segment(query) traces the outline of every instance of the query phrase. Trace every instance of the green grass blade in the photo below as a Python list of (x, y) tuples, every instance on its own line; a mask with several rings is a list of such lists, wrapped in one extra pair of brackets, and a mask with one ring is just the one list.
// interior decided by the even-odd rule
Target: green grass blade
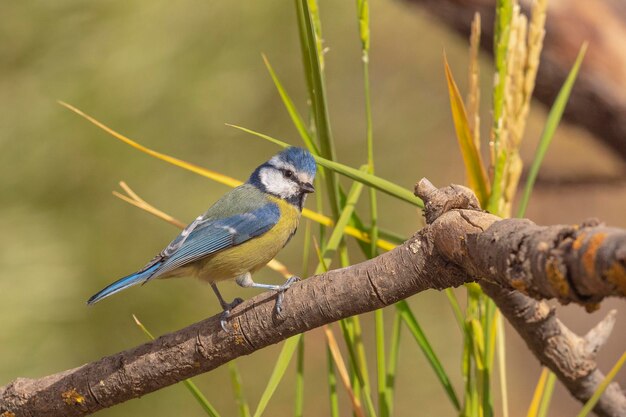
[(324, 62), (323, 46), (321, 28), (321, 21), (319, 13), (319, 5), (317, 0), (307, 0), (309, 11), (313, 28), (313, 32), (315, 36), (315, 49), (319, 60), (321, 73), (323, 73), (325, 65)]
[(371, 394), (371, 386), (368, 372), (366, 355), (365, 354), (365, 350), (362, 338), (362, 333), (359, 316), (355, 316), (350, 318), (354, 326), (354, 343), (355, 343), (358, 361), (358, 369), (362, 377), (362, 387), (366, 405), (368, 412), (371, 417), (375, 417), (376, 413)]
[(283, 377), (288, 366), (297, 348), (302, 335), (300, 334), (287, 339), (283, 344), (283, 347), (280, 353), (266, 387), (264, 391), (254, 414), (254, 417), (260, 417), (263, 413), (266, 407)]
[[(367, 228), (355, 210), (348, 224), (358, 230), (367, 230)], [(364, 255), (364, 256), (369, 257), (371, 252), (371, 240), (368, 242), (361, 240), (357, 240), (356, 242)], [(340, 201), (342, 205), (345, 205), (346, 197), (341, 187), (340, 188)], [(368, 238), (371, 239), (371, 234), (372, 233), (368, 233)]]
[(505, 104), (505, 99), (504, 95), (507, 76), (507, 58), (510, 33), (510, 27), (513, 14), (513, 1), (509, 0), (497, 0), (496, 5), (496, 14), (494, 36), (494, 56), (495, 72), (493, 92), (493, 137), (496, 155), (499, 153), (499, 141)]
[[(357, 7), (359, 14), (359, 24), (363, 50), (362, 58), (363, 62), (366, 120), (366, 141), (368, 160), (368, 172), (373, 175), (375, 171), (374, 166), (373, 129), (370, 93), (369, 70), (369, 0), (357, 0)], [(383, 308), (375, 311), (375, 327), (376, 349), (377, 377), (378, 405), (378, 412), (381, 417), (387, 417), (391, 414), (390, 405), (390, 397), (388, 387), (388, 375), (386, 367), (384, 320)], [(370, 221), (369, 233), (371, 241), (366, 256), (370, 258), (376, 257), (378, 253), (376, 243), (379, 239), (377, 194), (375, 188), (369, 188)], [(360, 349), (362, 358), (361, 367), (365, 368), (365, 372), (367, 376), (367, 367), (364, 349), (361, 342)], [(369, 392), (369, 385), (365, 391), (368, 408), (372, 407)]]
[(235, 361), (228, 362), (228, 368), (230, 376), (232, 386), (240, 417), (251, 417), (250, 409), (247, 401), (243, 392), (243, 385), (240, 373)]
[(484, 370), (486, 366), (484, 357), (485, 352), (484, 345), (484, 334), (482, 326), (479, 320), (472, 317), (468, 322), (470, 331), (473, 336), (472, 338), (474, 355), (473, 356), (477, 367), (479, 371)]
[(220, 416), (216, 409), (211, 405), (195, 384), (189, 379), (183, 381), (184, 385), (186, 386), (188, 390), (200, 405), (207, 415), (213, 417), (218, 417)]
[(394, 310), (394, 320), (392, 328), (390, 345), (387, 372), (387, 382), (388, 406), (390, 415), (393, 415), (393, 408), (395, 392), (395, 386), (397, 369), (398, 365), (399, 351), (401, 338), (402, 320), (397, 310)]
[(319, 151), (308, 130), (304, 121), (295, 106), (293, 102), (281, 83), (266, 56), (262, 55), (264, 62), (287, 111), (293, 123), (309, 151), (315, 155), (319, 155)]
[[(362, 48), (363, 77), (364, 83), (364, 91), (366, 126), (366, 143), (369, 173), (375, 174), (374, 163), (373, 130), (369, 68), (369, 53), (370, 41), (369, 18), (369, 0), (356, 0), (357, 16), (359, 27), (359, 32)], [(370, 220), (371, 224), (370, 231), (370, 235), (372, 240), (370, 244), (370, 257), (375, 257), (377, 251), (376, 242), (379, 234), (377, 225), (378, 219), (378, 214), (376, 194), (374, 189), (369, 189), (370, 201)]]
[[(389, 181), (384, 179), (360, 170), (322, 157), (313, 155), (317, 163), (322, 166), (352, 179), (379, 190), (398, 199), (408, 202), (417, 207), (423, 208), (423, 203), (420, 198), (415, 197), (411, 191)], [(264, 139), (283, 147), (292, 146), (287, 143), (258, 132), (237, 125), (227, 124), (229, 126)]]
[(487, 210), (492, 213), (497, 215), (499, 211), (499, 207), (503, 191), (502, 186), (502, 180), (508, 160), (508, 153), (501, 147), (500, 138), (502, 134), (505, 103), (505, 88), (508, 71), (507, 63), (508, 47), (510, 35), (510, 29), (513, 13), (513, 1), (509, 0), (497, 0), (496, 5), (496, 12), (494, 36), (494, 57), (495, 71), (493, 87), (493, 108), (492, 108), (493, 120), (491, 138), (493, 145), (492, 155), (496, 158), (492, 162), (492, 168), (493, 174), (491, 194), (487, 206)]
[(362, 192), (363, 184), (358, 182), (354, 182), (348, 194), (345, 205), (341, 213), (333, 231), (327, 242), (326, 250), (324, 254), (324, 263), (327, 267), (330, 264), (332, 255), (340, 245), (344, 235), (343, 231), (351, 219), (356, 204)]
[(465, 384), (464, 389), (465, 391), (463, 408), (461, 416), (468, 417), (476, 415), (473, 411), (474, 409), (475, 397), (474, 393), (476, 392), (472, 369), (473, 369), (472, 354), (472, 344), (470, 336), (469, 326), (465, 323), (465, 329), (464, 346), (462, 354), (462, 374)]
[[(357, 0), (357, 17), (359, 25), (359, 31), (362, 47), (363, 77), (366, 124), (366, 143), (368, 163), (368, 172), (373, 175), (375, 171), (374, 166), (373, 129), (369, 72), (369, 49), (370, 45), (369, 16), (369, 0)], [(390, 414), (386, 364), (384, 322), (384, 316), (383, 309), (375, 310), (375, 327), (378, 399), (378, 412), (381, 417), (388, 417)], [(370, 187), (369, 192), (370, 214), (370, 235), (371, 241), (368, 252), (369, 258), (373, 258), (377, 255), (378, 227), (378, 213), (376, 191)]]
[(345, 341), (348, 354), (349, 362), (353, 370), (359, 384), (353, 384), (354, 387), (367, 385), (361, 371), (361, 368), (356, 350), (357, 341), (355, 336), (354, 325), (352, 318), (342, 320), (339, 322), (341, 331)]
[(495, 350), (497, 330), (497, 326), (496, 315), (497, 309), (494, 302), (487, 297), (483, 297), (485, 309), (484, 317), (483, 319), (485, 332), (484, 335), (484, 345), (485, 349), (484, 354), (485, 369), (482, 376), (482, 404), (485, 417), (489, 417), (493, 416), (493, 402), (491, 384), (491, 377), (495, 355)]
[(481, 316), (482, 304), (481, 299), (483, 296), (479, 285), (475, 283), (470, 283), (465, 285), (467, 292), (467, 297), (466, 318), (464, 324), (464, 336), (463, 365), (462, 369), (465, 382), (465, 392), (464, 415), (471, 416), (479, 416), (482, 404), (481, 397), (483, 386), (482, 387), (483, 368), (479, 368), (478, 362), (482, 357), (475, 358), (479, 356), (475, 347), (477, 343), (474, 333), (470, 324), (470, 320), (477, 320)]
[[(197, 387), (190, 379), (185, 379), (187, 380), (182, 381), (188, 390), (200, 405), (207, 415), (211, 417), (220, 417), (220, 415), (214, 407), (210, 403)], [(155, 338), (152, 334), (139, 320), (134, 314), (133, 318), (136, 324), (149, 339), (154, 340)]]
[(502, 199), (503, 187), (503, 183), (502, 179), (504, 175), (508, 154), (507, 152), (503, 151), (496, 155), (496, 163), (494, 171), (490, 197), (487, 206), (486, 210), (493, 214), (498, 215), (501, 209), (500, 204)]
[(310, 93), (314, 90), (313, 77), (310, 62), (311, 61), (310, 56), (309, 45), (307, 41), (307, 36), (304, 19), (305, 19), (302, 0), (295, 0), (296, 15), (297, 19), (298, 33), (300, 42), (303, 66), (307, 87), (312, 105), (316, 97)]
[(605, 378), (602, 382), (598, 387), (592, 396), (585, 404), (577, 416), (578, 417), (585, 417), (589, 415), (600, 398), (608, 386), (615, 377), (619, 371), (626, 361), (626, 352), (624, 352), (620, 358), (609, 372)]
[[(324, 77), (321, 64), (321, 37), (316, 34), (315, 22), (319, 22), (316, 2), (313, 2), (315, 15), (312, 15), (309, 0), (300, 0), (298, 11), (300, 18), (299, 23), (303, 25), (304, 41), (307, 53), (309, 75), (312, 82), (309, 86), (315, 124), (320, 147), (321, 156), (331, 161), (336, 159), (335, 155), (333, 138), (329, 118)], [(330, 207), (334, 218), (338, 218), (340, 210), (339, 199), (339, 188), (337, 176), (334, 172), (326, 176), (326, 180)]]
[(369, 0), (356, 0), (357, 10), (357, 15), (359, 26), (359, 34), (361, 41), (361, 45), (362, 51), (364, 55), (363, 60), (368, 62), (368, 59), (366, 58), (370, 48), (370, 32), (369, 9)]
[(455, 318), (461, 330), (464, 331), (464, 325), (465, 319), (459, 303), (457, 298), (452, 288), (448, 288), (444, 290), (444, 291), (447, 298), (452, 309)]
[(557, 96), (556, 100), (551, 108), (534, 157), (526, 182), (518, 210), (517, 217), (523, 217), (525, 213), (536, 178), (544, 158), (561, 118), (566, 106), (587, 48), (587, 43), (583, 43), (575, 62)]
[(331, 417), (340, 417), (339, 404), (337, 390), (337, 382), (334, 367), (334, 363), (331, 352), (329, 347), (327, 345), (326, 349), (327, 353), (327, 375), (329, 387), (330, 413)]
[(352, 370), (351, 381), (355, 396), (359, 399), (363, 393), (365, 399), (365, 403), (370, 417), (376, 416), (375, 408), (371, 396), (371, 391), (364, 348), (362, 341), (359, 317), (355, 316), (350, 318), (339, 321), (340, 326), (346, 345), (348, 351), (349, 363)]
[(388, 402), (387, 379), (385, 347), (384, 324), (384, 316), (383, 309), (375, 310), (375, 327), (376, 349), (377, 372), (379, 415), (382, 417), (387, 417), (390, 415), (390, 411)]
[[(315, 199), (316, 209), (318, 213), (324, 213), (324, 199), (322, 193), (315, 193)], [(326, 227), (320, 224), (319, 229), (319, 237), (321, 242), (325, 242), (326, 232)], [(320, 175), (317, 175), (314, 181), (315, 187), (317, 189), (321, 189), (323, 181)], [(320, 174), (323, 172), (320, 169)]]
[(306, 221), (304, 231), (304, 235), (303, 239), (304, 241), (303, 248), (302, 267), (301, 276), (305, 277), (309, 276), (310, 248), (312, 239), (311, 225), (311, 221)]
[[(344, 319), (339, 322), (341, 331), (349, 354), (349, 360), (350, 382), (351, 386), (352, 386), (355, 398), (362, 399), (362, 391), (361, 387), (365, 386), (364, 379), (361, 373), (360, 366), (357, 359), (356, 350), (356, 340), (354, 328), (354, 323), (359, 320), (357, 316), (355, 321), (352, 318)], [(355, 412), (352, 416), (357, 417)]]
[(404, 299), (396, 304), (397, 309), (401, 317), (415, 339), (418, 345), (426, 357), (427, 361), (434, 371), (450, 400), (454, 408), (460, 412), (460, 404), (458, 398), (449, 378), (437, 356), (432, 348), (410, 308)]
[(464, 103), (453, 76), (446, 57), (444, 53), (444, 67), (448, 87), (451, 110), (457, 138), (464, 163), (469, 186), (476, 194), (483, 208), (487, 205), (490, 190), (486, 172), (483, 163), (481, 155), (476, 146), (476, 142), (473, 137)]
[(295, 408), (294, 417), (303, 417), (304, 399), (304, 336), (299, 341), (298, 345), (296, 363), (296, 379)]
[(155, 340), (155, 338), (151, 332), (141, 323), (137, 317), (133, 314), (133, 318), (136, 324), (145, 335), (151, 340)]

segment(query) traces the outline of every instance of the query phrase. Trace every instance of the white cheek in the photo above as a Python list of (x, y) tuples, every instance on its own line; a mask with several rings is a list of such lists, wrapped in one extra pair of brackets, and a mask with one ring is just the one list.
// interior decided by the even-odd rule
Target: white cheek
[(262, 169), (260, 173), (260, 178), (267, 191), (273, 194), (278, 195), (283, 198), (288, 198), (298, 194), (298, 188), (297, 184), (284, 178), (281, 172), (273, 169)]

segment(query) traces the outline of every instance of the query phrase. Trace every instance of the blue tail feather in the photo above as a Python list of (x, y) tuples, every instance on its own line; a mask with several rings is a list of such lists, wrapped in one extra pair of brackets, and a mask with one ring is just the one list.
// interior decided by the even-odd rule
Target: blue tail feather
[(109, 285), (88, 299), (87, 304), (91, 305), (107, 297), (130, 287), (144, 282), (152, 276), (161, 265), (161, 263), (159, 262), (149, 268), (139, 272), (137, 272), (122, 278)]

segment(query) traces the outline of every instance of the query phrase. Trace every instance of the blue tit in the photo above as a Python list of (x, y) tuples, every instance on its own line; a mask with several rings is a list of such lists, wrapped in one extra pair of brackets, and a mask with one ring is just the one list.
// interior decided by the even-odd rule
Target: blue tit
[(219, 292), (216, 282), (234, 278), (239, 286), (277, 291), (276, 311), (280, 313), (284, 292), (298, 277), (292, 277), (281, 285), (255, 283), (252, 279), (252, 274), (265, 265), (287, 244), (296, 231), (307, 194), (314, 192), (313, 182), (316, 172), (316, 162), (307, 150), (295, 147), (289, 147), (255, 169), (248, 181), (227, 193), (205, 212), (188, 225), (169, 245), (140, 270), (116, 281), (91, 297), (87, 303), (91, 305), (109, 296), (132, 286), (157, 278), (192, 276), (208, 282), (217, 296), (223, 310), (221, 321), (222, 328), (226, 329), (225, 324), (233, 307), (242, 302), (239, 297), (230, 303), (226, 302)]

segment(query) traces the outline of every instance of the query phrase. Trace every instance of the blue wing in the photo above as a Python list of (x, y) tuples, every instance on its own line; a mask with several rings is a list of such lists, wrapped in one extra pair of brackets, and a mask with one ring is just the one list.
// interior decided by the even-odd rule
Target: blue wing
[(151, 278), (159, 276), (209, 255), (245, 242), (250, 239), (261, 235), (268, 231), (279, 221), (280, 211), (277, 205), (272, 202), (250, 212), (235, 215), (220, 219), (201, 221), (194, 230), (190, 232), (182, 244), (175, 241), (171, 243), (180, 246), (165, 258), (161, 266)]
[(212, 218), (205, 215), (199, 217), (193, 222), (157, 256), (142, 269), (111, 284), (90, 298), (87, 304), (92, 304), (127, 288), (171, 272), (180, 267), (225, 249), (238, 245), (263, 234), (276, 225), (280, 218), (280, 210), (276, 204), (269, 202), (253, 210), (244, 213), (240, 213), (221, 218)]

